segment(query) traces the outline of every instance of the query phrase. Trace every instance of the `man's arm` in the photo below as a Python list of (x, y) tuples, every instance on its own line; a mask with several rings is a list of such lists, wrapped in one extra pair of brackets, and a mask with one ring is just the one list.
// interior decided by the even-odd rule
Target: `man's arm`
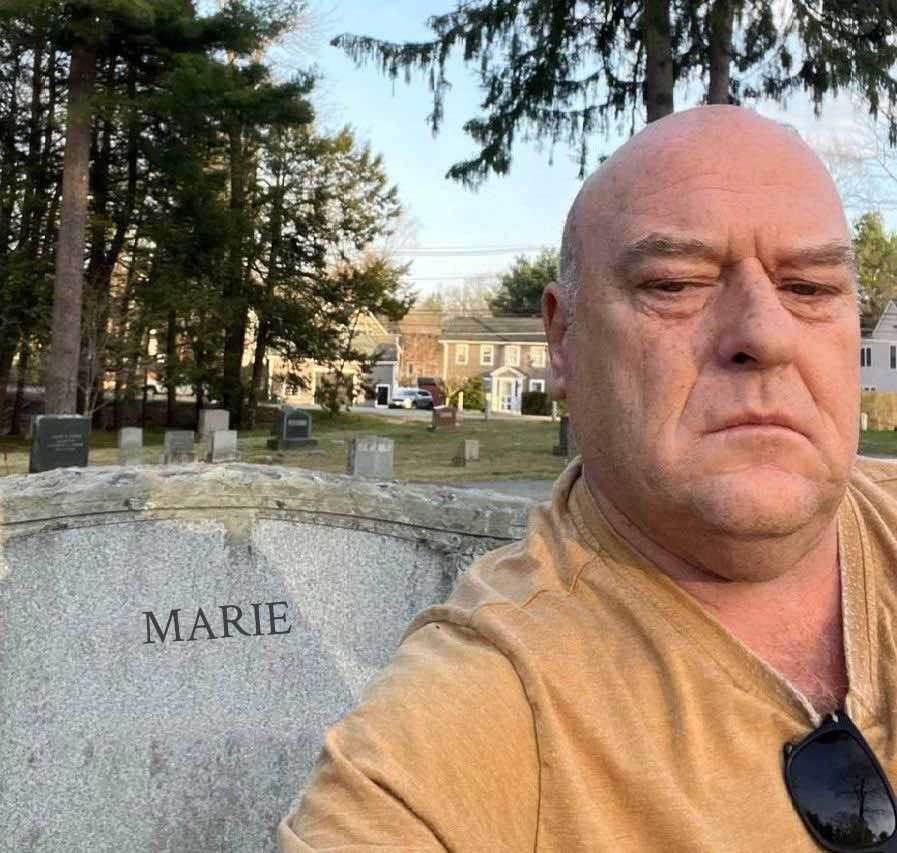
[(505, 657), (473, 631), (445, 623), (428, 624), (406, 639), (387, 668), (366, 689), (361, 706), (330, 730), (312, 780), (296, 813), (280, 824), (279, 840), (282, 853), (321, 851), (399, 850), (522, 851), (534, 849), (539, 795), (539, 763), (532, 712), (517, 673)]

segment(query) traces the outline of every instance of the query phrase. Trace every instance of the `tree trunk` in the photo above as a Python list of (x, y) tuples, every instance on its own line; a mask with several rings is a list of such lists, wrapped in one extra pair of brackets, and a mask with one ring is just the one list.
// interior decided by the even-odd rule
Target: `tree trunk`
[(0, 429), (5, 421), (6, 408), (7, 388), (12, 362), (18, 345), (18, 341), (12, 345), (4, 345), (0, 350)]
[(232, 429), (242, 428), (243, 402), (243, 390), (241, 372), (246, 336), (248, 307), (246, 301), (244, 278), (244, 250), (246, 230), (246, 181), (247, 173), (246, 150), (243, 137), (243, 129), (238, 122), (229, 130), (230, 144), (230, 207), (232, 218), (232, 229), (225, 280), (224, 299), (226, 323), (224, 344), (222, 393), (224, 407), (229, 410)]
[(166, 424), (170, 429), (177, 426), (176, 417), (177, 359), (177, 317), (174, 309), (170, 309), (168, 313), (167, 326), (165, 372), (166, 398)]
[(20, 436), (20, 423), (21, 415), (24, 405), (25, 391), (28, 363), (30, 356), (30, 343), (27, 335), (23, 338), (19, 353), (19, 360), (17, 368), (17, 380), (16, 395), (12, 412), (8, 436)]
[(647, 112), (647, 122), (652, 122), (673, 112), (673, 72), (670, 15), (670, 0), (645, 0), (641, 23), (646, 56), (646, 65), (644, 89), (644, 100)]
[(46, 412), (53, 414), (70, 414), (75, 412), (81, 330), (81, 309), (88, 202), (88, 174), (91, 128), (91, 100), (96, 72), (97, 48), (89, 43), (78, 43), (73, 49), (71, 62), (65, 150), (64, 154), (62, 210), (57, 247), (56, 270), (46, 386)]
[(733, 0), (715, 0), (710, 15), (711, 42), (710, 47), (710, 74), (708, 94), (708, 104), (730, 104), (729, 95), (733, 29), (734, 7)]

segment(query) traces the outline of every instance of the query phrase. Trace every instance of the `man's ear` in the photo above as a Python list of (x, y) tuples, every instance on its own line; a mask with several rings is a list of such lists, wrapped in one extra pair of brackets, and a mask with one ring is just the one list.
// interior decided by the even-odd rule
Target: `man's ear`
[(567, 356), (566, 337), (571, 320), (572, 298), (555, 282), (545, 288), (542, 299), (542, 316), (550, 355), (551, 377), (549, 384), (552, 397), (559, 400), (565, 399), (570, 365)]

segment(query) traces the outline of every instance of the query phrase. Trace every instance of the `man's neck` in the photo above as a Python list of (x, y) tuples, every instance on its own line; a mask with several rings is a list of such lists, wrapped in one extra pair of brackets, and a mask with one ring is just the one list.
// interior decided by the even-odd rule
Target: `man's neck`
[[(834, 519), (804, 553), (795, 555), (793, 548), (781, 548), (782, 571), (771, 579), (757, 582), (735, 581), (720, 577), (679, 557), (646, 535), (597, 490), (590, 485), (593, 496), (606, 519), (621, 538), (692, 596), (719, 622), (744, 645), (792, 684), (822, 713), (842, 706), (848, 687), (843, 641), (840, 574), (838, 560), (837, 525)], [(768, 562), (776, 559), (774, 544), (767, 544), (757, 558)], [(713, 544), (708, 540), (709, 550), (713, 554)]]

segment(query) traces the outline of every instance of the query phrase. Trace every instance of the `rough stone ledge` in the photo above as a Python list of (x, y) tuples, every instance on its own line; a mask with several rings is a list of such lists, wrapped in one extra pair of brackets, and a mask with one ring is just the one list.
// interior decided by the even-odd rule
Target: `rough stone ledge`
[(50, 528), (63, 529), (79, 526), (159, 518), (241, 516), (305, 520), (327, 518), (328, 524), (355, 528), (360, 518), (383, 523), (408, 538), (434, 537), (452, 546), (455, 536), (486, 538), (495, 541), (514, 541), (525, 536), (526, 516), (533, 500), (467, 489), (371, 480), (284, 467), (235, 463), (223, 465), (205, 465), (66, 468), (33, 475), (10, 476), (0, 480), (0, 539)]

